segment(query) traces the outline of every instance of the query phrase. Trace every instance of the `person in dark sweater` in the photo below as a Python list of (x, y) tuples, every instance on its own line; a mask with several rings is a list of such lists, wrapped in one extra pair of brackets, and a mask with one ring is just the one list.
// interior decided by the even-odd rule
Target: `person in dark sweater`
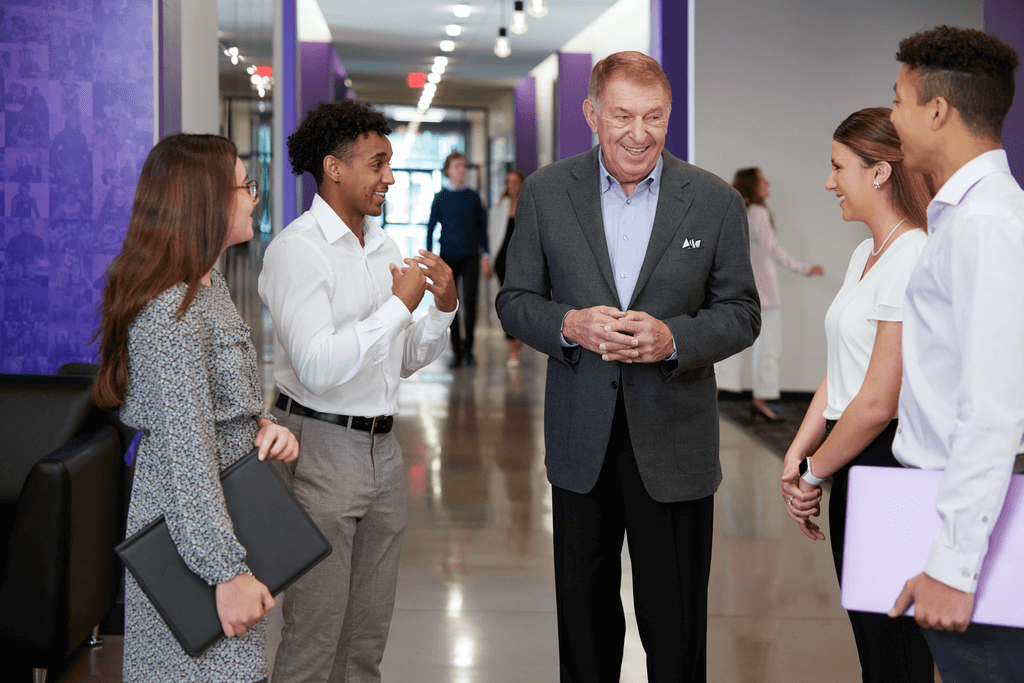
[[(481, 258), (485, 272), (490, 272), (487, 232), (487, 215), (477, 191), (464, 187), (466, 173), (466, 156), (454, 150), (445, 160), (443, 170), (452, 187), (443, 189), (435, 195), (427, 225), (426, 249), (432, 251), (435, 226), (440, 222), (442, 229), (438, 240), (441, 258), (448, 264), (462, 292), (458, 313), (451, 326), (451, 339), (455, 356), (451, 366), (476, 365), (473, 349)], [(464, 339), (460, 330), (460, 318), (465, 331)]]

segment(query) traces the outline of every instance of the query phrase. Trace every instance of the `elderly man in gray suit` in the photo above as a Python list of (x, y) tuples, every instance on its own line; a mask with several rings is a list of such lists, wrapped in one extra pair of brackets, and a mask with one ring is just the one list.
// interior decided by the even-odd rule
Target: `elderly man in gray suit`
[(548, 355), (545, 415), (546, 467), (553, 490), (554, 552), (561, 682), (619, 682), (625, 627), (620, 591), (620, 555), (625, 532), (632, 564), (636, 614), (651, 681), (706, 681), (707, 597), (712, 541), (713, 496), (721, 480), (714, 363), (752, 344), (760, 329), (759, 301), (750, 264), (745, 206), (738, 193), (721, 179), (674, 157), (663, 149), (671, 107), (671, 88), (656, 60), (636, 52), (620, 52), (599, 61), (593, 69), (584, 114), (599, 140), (598, 148), (540, 169), (524, 182), (517, 209), (516, 230), (510, 243), (506, 280), (497, 297), (497, 310), (506, 332)]

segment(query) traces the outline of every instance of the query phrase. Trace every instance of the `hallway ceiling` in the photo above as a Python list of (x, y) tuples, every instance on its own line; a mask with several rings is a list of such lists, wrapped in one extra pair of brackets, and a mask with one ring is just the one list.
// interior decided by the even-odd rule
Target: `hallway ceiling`
[[(513, 54), (503, 60), (492, 53), (500, 26), (509, 26), (514, 4), (513, 0), (478, 0), (468, 3), (472, 14), (463, 20), (453, 16), (454, 3), (437, 3), (430, 0), (320, 0), (320, 5), (332, 35), (334, 46), (352, 81), (352, 87), (361, 101), (415, 105), (421, 91), (407, 87), (406, 76), (411, 71), (429, 72), (435, 56), (446, 55), (450, 60), (433, 100), (433, 106), (485, 106), (512, 87), (547, 56), (556, 51), (612, 5), (616, 0), (548, 0), (549, 14), (539, 19), (527, 15), (528, 32), (519, 36), (508, 32)], [(261, 63), (270, 62), (270, 30), (272, 13), (270, 0), (218, 0), (222, 44), (237, 44)], [(460, 37), (447, 37), (445, 27), (450, 24), (462, 26)], [(438, 48), (441, 40), (454, 40), (455, 50), (446, 54)], [(220, 70), (241, 70), (222, 56)]]

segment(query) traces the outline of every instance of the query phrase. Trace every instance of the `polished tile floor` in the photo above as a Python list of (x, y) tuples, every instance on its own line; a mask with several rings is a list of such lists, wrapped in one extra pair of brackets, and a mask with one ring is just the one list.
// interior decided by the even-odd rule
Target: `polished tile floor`
[[(404, 383), (400, 391), (400, 417), (395, 421), (406, 461), (409, 521), (404, 543), (396, 609), (382, 668), (383, 680), (389, 683), (507, 683), (558, 680), (551, 540), (550, 491), (543, 464), (543, 356), (526, 348), (520, 368), (507, 369), (505, 339), (492, 318), (481, 322), (477, 345), (479, 366), (448, 370), (448, 354)], [(730, 683), (827, 681), (837, 683), (861, 681), (852, 633), (840, 602), (828, 544), (807, 540), (785, 514), (778, 489), (780, 459), (723, 419), (721, 453), (725, 479), (716, 497), (714, 555), (710, 589), (709, 682)], [(109, 636), (104, 646), (78, 659), (60, 681), (120, 681), (121, 638)], [(632, 616), (631, 574), (624, 554), (623, 600), (629, 625), (621, 681), (646, 681), (644, 655)], [(276, 610), (269, 618), (276, 633), (281, 617)], [(278, 643), (272, 638), (269, 656), (272, 660)]]

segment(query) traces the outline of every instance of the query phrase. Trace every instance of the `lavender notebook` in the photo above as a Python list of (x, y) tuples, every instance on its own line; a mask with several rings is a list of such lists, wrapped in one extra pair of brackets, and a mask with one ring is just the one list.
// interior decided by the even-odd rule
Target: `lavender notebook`
[[(942, 526), (935, 504), (942, 471), (856, 466), (850, 470), (841, 603), (848, 610), (888, 613), (908, 579), (923, 571), (934, 538)], [(1013, 475), (1001, 514), (991, 536), (977, 589), (972, 622), (1024, 628), (1024, 591), (1021, 587), (1021, 569), (1024, 565), (1024, 475)], [(912, 605), (907, 614), (915, 614)]]

